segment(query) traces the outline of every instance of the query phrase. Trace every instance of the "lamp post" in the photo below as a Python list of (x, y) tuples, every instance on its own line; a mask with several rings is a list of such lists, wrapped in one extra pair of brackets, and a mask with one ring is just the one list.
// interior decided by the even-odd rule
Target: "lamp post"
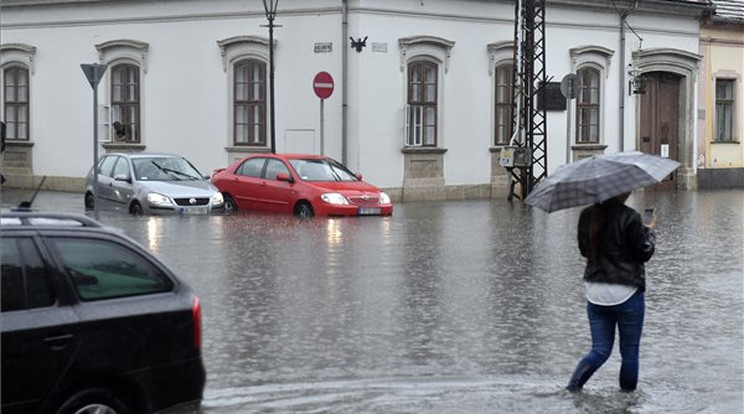
[(94, 208), (94, 219), (99, 220), (98, 183), (98, 123), (98, 85), (106, 70), (107, 66), (102, 64), (81, 64), (82, 69), (93, 90), (93, 128), (94, 132), (93, 147), (93, 186)]
[(270, 100), (270, 128), (271, 150), (272, 153), (276, 153), (275, 113), (274, 94), (274, 72), (273, 39), (274, 21), (276, 14), (279, 0), (263, 0), (263, 3), (266, 17), (268, 21), (269, 37), (269, 54)]

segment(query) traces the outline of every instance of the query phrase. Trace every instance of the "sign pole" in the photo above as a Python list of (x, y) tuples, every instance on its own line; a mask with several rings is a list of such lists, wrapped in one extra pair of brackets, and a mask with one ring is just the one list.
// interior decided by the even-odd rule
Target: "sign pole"
[(99, 218), (98, 185), (98, 175), (99, 171), (98, 166), (98, 107), (98, 85), (106, 70), (107, 66), (100, 64), (81, 64), (82, 69), (93, 90), (93, 130), (94, 134), (93, 145), (93, 188), (94, 210), (94, 217), (97, 221)]
[(325, 155), (324, 150), (324, 99), (320, 99), (320, 155)]
[(320, 155), (325, 155), (324, 140), (324, 101), (332, 94), (334, 87), (334, 82), (332, 76), (326, 72), (318, 72), (313, 79), (313, 89), (316, 95), (320, 100)]

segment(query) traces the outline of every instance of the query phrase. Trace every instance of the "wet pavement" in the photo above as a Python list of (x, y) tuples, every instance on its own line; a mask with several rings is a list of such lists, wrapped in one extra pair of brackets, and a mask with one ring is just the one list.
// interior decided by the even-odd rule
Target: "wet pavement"
[[(448, 202), (398, 204), (392, 217), (375, 217), (301, 220), (293, 217), (244, 213), (203, 217), (138, 217), (102, 211), (100, 221), (125, 231), (169, 264), (200, 295), (204, 320), (204, 358), (209, 376), (202, 413), (740, 413), (744, 412), (744, 190), (635, 193), (628, 202), (639, 209), (653, 203), (658, 215), (657, 252), (647, 266), (646, 321), (641, 347), (641, 368), (638, 392), (621, 394), (617, 383), (620, 361), (618, 349), (578, 395), (562, 391), (573, 369), (590, 345), (581, 278), (583, 266), (574, 238), (579, 209), (546, 214), (503, 199)], [(34, 204), (37, 209), (83, 213), (83, 201), (80, 194), (40, 192)], [(31, 190), (3, 190), (0, 195), (4, 207), (31, 196)]]

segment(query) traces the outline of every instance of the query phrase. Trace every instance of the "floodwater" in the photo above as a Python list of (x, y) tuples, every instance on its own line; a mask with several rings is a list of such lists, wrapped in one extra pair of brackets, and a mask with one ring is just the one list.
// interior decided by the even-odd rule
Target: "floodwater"
[[(202, 413), (730, 413), (744, 412), (744, 190), (635, 193), (628, 204), (640, 209), (651, 203), (658, 209), (657, 252), (647, 265), (646, 322), (642, 339), (639, 390), (620, 394), (617, 382), (620, 360), (617, 344), (612, 356), (578, 395), (562, 390), (590, 343), (581, 276), (584, 267), (574, 240), (578, 208), (547, 214), (504, 199), (470, 201), (398, 204), (392, 217), (298, 219), (293, 217), (244, 213), (203, 217), (138, 217), (101, 211), (102, 222), (122, 229), (168, 263), (199, 294), (203, 308), (204, 335), (203, 354), (209, 376)], [(34, 207), (82, 213), (81, 194), (40, 192)], [(31, 191), (3, 190), (3, 205), (15, 203)]]

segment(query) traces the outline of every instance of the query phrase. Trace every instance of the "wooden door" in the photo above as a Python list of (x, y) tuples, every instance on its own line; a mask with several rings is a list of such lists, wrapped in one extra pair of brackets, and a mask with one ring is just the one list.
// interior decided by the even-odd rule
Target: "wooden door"
[[(679, 160), (678, 147), (680, 119), (680, 77), (671, 73), (661, 72), (652, 72), (646, 74), (647, 83), (645, 93), (640, 96), (640, 151), (647, 153), (664, 156), (674, 160)], [(659, 189), (675, 189), (677, 185), (674, 172), (655, 187)]]

